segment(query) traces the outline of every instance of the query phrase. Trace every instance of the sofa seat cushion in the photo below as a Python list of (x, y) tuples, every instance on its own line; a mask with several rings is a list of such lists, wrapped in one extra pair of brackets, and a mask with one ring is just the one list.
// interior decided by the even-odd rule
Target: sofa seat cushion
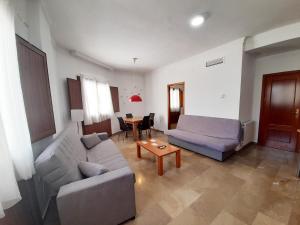
[(209, 148), (224, 152), (232, 150), (239, 144), (237, 140), (212, 137), (199, 134), (181, 130), (177, 129), (175, 130), (169, 130), (165, 132), (166, 134), (185, 141), (203, 146)]
[(110, 171), (122, 168), (128, 166), (128, 163), (120, 152), (117, 147), (112, 140), (108, 139), (108, 140), (102, 142), (93, 148), (88, 151), (87, 152), (87, 157), (89, 162), (97, 163), (101, 164), (106, 167)]

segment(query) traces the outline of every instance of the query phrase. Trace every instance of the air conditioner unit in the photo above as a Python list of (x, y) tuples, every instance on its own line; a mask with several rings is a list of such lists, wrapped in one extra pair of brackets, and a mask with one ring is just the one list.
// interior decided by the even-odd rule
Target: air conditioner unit
[(220, 57), (222, 58), (219, 58), (207, 61), (206, 63), (206, 67), (209, 67), (224, 63), (225, 58), (224, 57)]

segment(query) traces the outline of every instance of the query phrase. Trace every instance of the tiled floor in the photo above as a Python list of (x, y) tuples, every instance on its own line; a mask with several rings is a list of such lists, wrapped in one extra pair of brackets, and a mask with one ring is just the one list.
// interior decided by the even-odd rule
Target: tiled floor
[[(136, 146), (131, 137), (125, 140), (115, 137), (113, 138), (129, 162), (136, 175), (136, 193), (137, 215), (135, 220), (128, 221), (125, 225), (244, 225), (300, 225), (300, 181), (295, 177), (300, 155), (282, 151), (265, 148), (253, 145), (239, 152), (225, 162), (219, 162), (186, 150), (182, 150), (182, 166), (179, 170), (175, 166), (175, 155), (166, 156), (164, 163), (166, 173), (161, 178), (157, 175), (155, 159), (149, 152), (142, 150), (142, 159), (136, 159)], [(167, 137), (156, 131), (152, 136), (165, 141)], [(50, 224), (56, 225), (53, 213), (50, 217)]]
[[(244, 149), (225, 162), (219, 162), (185, 150), (182, 151), (182, 168), (176, 169), (175, 165), (175, 155), (167, 156), (164, 163), (166, 173), (161, 178), (157, 174), (154, 155), (142, 150), (142, 159), (136, 159), (136, 144), (130, 138), (125, 141), (121, 140), (116, 142), (129, 162), (136, 175), (136, 192), (137, 216), (135, 220), (130, 221), (125, 224), (158, 225), (264, 225), (293, 225), (300, 224), (300, 181), (295, 177), (300, 155), (287, 152), (265, 148), (253, 145)], [(165, 136), (157, 132), (153, 137), (166, 140)]]

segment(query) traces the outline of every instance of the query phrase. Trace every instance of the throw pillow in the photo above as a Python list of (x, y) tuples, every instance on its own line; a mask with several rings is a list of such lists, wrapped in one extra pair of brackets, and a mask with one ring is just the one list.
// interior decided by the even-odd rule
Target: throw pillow
[(91, 177), (103, 174), (109, 171), (108, 170), (105, 166), (104, 166), (100, 164), (88, 162), (82, 161), (80, 162), (79, 162), (78, 166), (82, 174), (86, 177)]
[(100, 143), (101, 143), (101, 140), (96, 133), (94, 133), (90, 135), (86, 135), (81, 138), (81, 141), (83, 144), (88, 150), (94, 147)]

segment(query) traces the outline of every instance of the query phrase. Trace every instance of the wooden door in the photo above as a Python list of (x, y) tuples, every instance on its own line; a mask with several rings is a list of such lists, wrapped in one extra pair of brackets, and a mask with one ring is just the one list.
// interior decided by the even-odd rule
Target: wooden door
[(31, 138), (31, 142), (35, 142), (44, 138), (52, 135), (56, 133), (55, 123), (52, 102), (48, 73), (46, 53), (37, 48), (25, 40), (18, 36), (16, 36), (18, 55), (19, 68), (20, 72), (20, 77), (26, 113), (30, 134)]
[[(180, 82), (178, 83), (168, 84), (167, 88), (168, 94), (168, 129), (175, 129), (171, 127), (171, 124), (177, 124), (179, 118), (181, 114), (184, 114), (184, 107), (185, 87), (185, 82)], [(180, 107), (182, 110), (182, 112), (171, 112), (170, 106), (171, 102), (170, 97), (170, 89), (172, 88), (179, 88)]]
[(297, 131), (299, 118), (300, 98), (300, 71), (295, 71), (291, 72), (286, 72), (274, 74), (264, 75), (263, 80), (260, 120), (259, 137), (259, 144), (283, 150), (291, 151), (295, 151), (297, 139)]

